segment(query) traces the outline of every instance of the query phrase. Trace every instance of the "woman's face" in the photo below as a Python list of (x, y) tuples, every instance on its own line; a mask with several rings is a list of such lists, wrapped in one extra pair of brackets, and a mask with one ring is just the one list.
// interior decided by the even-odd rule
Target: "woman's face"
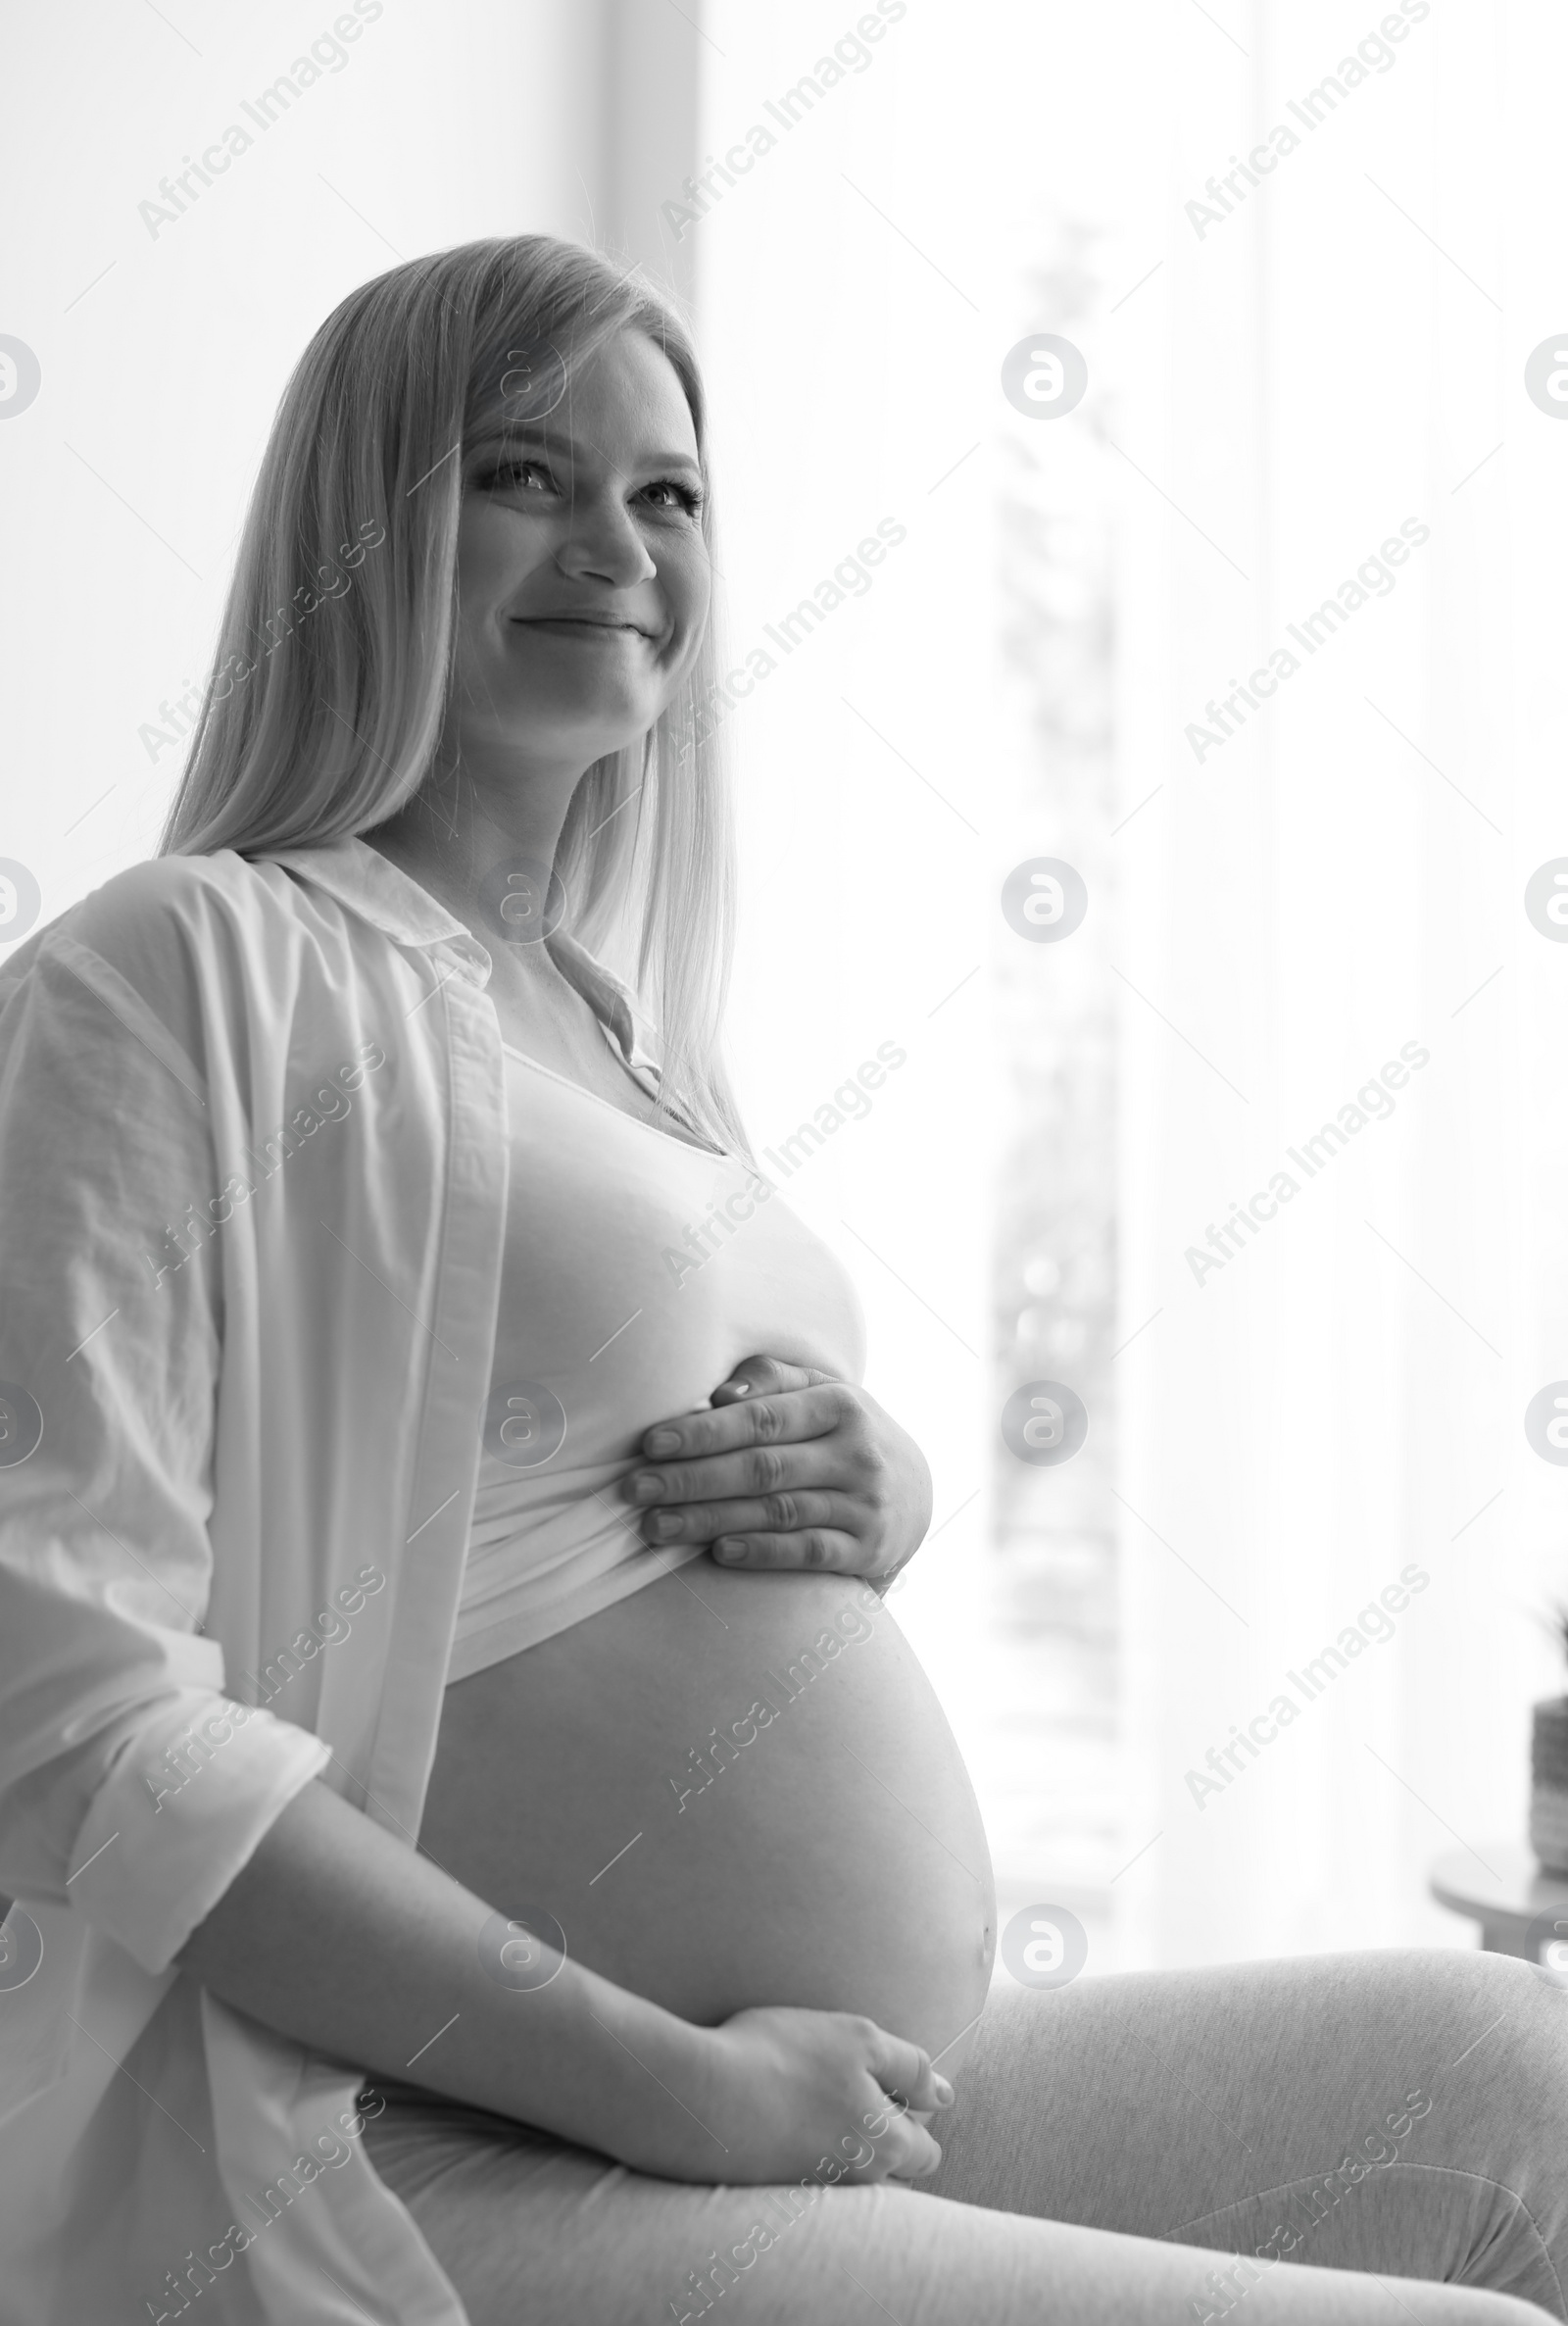
[(466, 446), (458, 549), (460, 608), (456, 680), (447, 737), (473, 771), (500, 762), (580, 770), (644, 734), (673, 694), (698, 652), (709, 609), (710, 576), (700, 518), (703, 487), (691, 416), (677, 374), (662, 352), (639, 331), (614, 337), (580, 367), (561, 403), (538, 423), (509, 425), (500, 406), (493, 426)]

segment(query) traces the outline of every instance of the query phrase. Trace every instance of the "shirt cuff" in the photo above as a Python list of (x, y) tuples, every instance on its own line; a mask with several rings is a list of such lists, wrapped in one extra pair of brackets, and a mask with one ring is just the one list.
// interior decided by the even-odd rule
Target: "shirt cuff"
[(208, 1690), (189, 1689), (164, 1701), (122, 1753), (93, 1798), (72, 1850), (69, 1896), (75, 1909), (151, 1973), (163, 1972), (235, 1878), (283, 1808), (332, 1758), (326, 1743), (294, 1724)]

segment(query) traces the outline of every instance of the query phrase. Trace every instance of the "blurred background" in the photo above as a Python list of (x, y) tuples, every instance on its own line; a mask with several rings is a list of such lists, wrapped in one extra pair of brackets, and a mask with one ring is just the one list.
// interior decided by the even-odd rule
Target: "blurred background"
[(1568, 841), (1563, 552), (1568, 445), (1558, 124), (1568, 23), (1539, 0), (1117, 0), (1114, 7), (944, 0), (508, 0), (83, 2), (14, 15), (0, 160), (15, 233), (0, 316), (6, 706), (0, 940), (152, 852), (213, 640), (244, 504), (282, 383), (311, 332), (348, 288), (405, 256), (483, 235), (545, 229), (635, 260), (692, 315), (711, 384), (727, 637), (772, 661), (729, 720), (743, 829), (743, 915), (729, 1047), (753, 1137), (777, 1151), (882, 1044), (906, 1054), (865, 1114), (830, 1128), (785, 1191), (855, 1270), (871, 1325), (870, 1388), (925, 1445), (937, 1482), (935, 1531), (893, 1601), (961, 1739), (989, 1827), (1004, 1915), (1044, 1902), (1079, 1916), (1094, 1968), (1476, 1939), (1427, 1893), (1439, 1854), (1488, 1868), (1525, 1833), (1531, 1704), (1566, 1680), (1541, 1616), (1568, 1583), (1562, 1451), (1525, 1413), (1568, 1369), (1564, 927), (1548, 908)]

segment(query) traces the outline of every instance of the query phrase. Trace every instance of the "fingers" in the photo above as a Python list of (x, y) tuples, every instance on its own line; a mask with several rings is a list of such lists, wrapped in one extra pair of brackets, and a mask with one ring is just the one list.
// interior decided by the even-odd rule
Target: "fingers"
[(935, 2170), (942, 2158), (942, 2149), (927, 2125), (930, 2111), (916, 2112), (905, 2107), (882, 2093), (876, 2110), (864, 2112), (860, 2122), (867, 2136), (863, 2145), (867, 2153), (858, 2171), (852, 2177), (871, 2181), (887, 2178), (903, 2180), (921, 2178)]
[(858, 1408), (853, 1386), (819, 1376), (808, 1384), (803, 1374), (801, 1386), (762, 1395), (752, 1391), (709, 1410), (669, 1417), (644, 1432), (640, 1447), (646, 1458), (668, 1466), (677, 1458), (700, 1460), (748, 1447), (767, 1447), (829, 1435)]
[(907, 2114), (891, 2120), (886, 2140), (878, 2144), (879, 2153), (885, 2163), (887, 2177), (904, 2180), (922, 2178), (936, 2170), (942, 2160), (942, 2150), (930, 2132)]
[(930, 2174), (941, 2161), (942, 2151), (928, 2127), (928, 2113), (908, 2111), (866, 2078), (864, 2104), (836, 2144), (836, 2159), (844, 2164), (844, 2179), (869, 2186), (888, 2179), (910, 2180)]
[(866, 1531), (867, 1513), (865, 1507), (844, 1492), (813, 1490), (783, 1491), (763, 1497), (705, 1500), (672, 1508), (662, 1505), (641, 1509), (643, 1539), (658, 1546), (680, 1541), (713, 1542), (720, 1537), (791, 1537), (811, 1529), (836, 1529), (847, 1536)]
[(811, 1527), (835, 1527), (844, 1532), (858, 1532), (865, 1525), (865, 1509), (846, 1493), (813, 1489), (778, 1492), (761, 1498), (712, 1499), (667, 1509), (663, 1504), (642, 1511), (644, 1537), (653, 1542), (683, 1540), (712, 1541), (720, 1536), (749, 1534), (793, 1535)]
[(860, 1493), (866, 1488), (853, 1455), (842, 1439), (823, 1434), (804, 1443), (753, 1444), (743, 1451), (715, 1452), (688, 1459), (642, 1464), (620, 1481), (619, 1499), (643, 1508), (733, 1500), (760, 1500), (800, 1489)]
[(955, 2097), (952, 2085), (934, 2069), (929, 2054), (918, 2047), (876, 2027), (867, 2061), (868, 2067), (884, 2091), (909, 2109), (930, 2111), (951, 2105)]
[(718, 1563), (763, 1571), (797, 1571), (870, 1574), (875, 1557), (859, 1537), (834, 1529), (815, 1527), (788, 1534), (752, 1532), (744, 1536), (724, 1535), (712, 1544), (712, 1556)]

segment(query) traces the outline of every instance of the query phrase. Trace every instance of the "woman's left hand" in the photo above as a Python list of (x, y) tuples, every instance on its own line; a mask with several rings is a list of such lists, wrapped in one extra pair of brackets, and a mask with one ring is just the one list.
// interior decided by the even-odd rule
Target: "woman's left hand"
[(888, 1582), (918, 1547), (930, 1523), (931, 1475), (916, 1444), (861, 1387), (764, 1356), (741, 1363), (712, 1394), (712, 1410), (686, 1413), (651, 1427), (642, 1438), (643, 1464), (622, 1483), (621, 1494), (642, 1510), (644, 1539), (654, 1547), (708, 1541), (720, 1563), (757, 1568), (826, 1570)]

